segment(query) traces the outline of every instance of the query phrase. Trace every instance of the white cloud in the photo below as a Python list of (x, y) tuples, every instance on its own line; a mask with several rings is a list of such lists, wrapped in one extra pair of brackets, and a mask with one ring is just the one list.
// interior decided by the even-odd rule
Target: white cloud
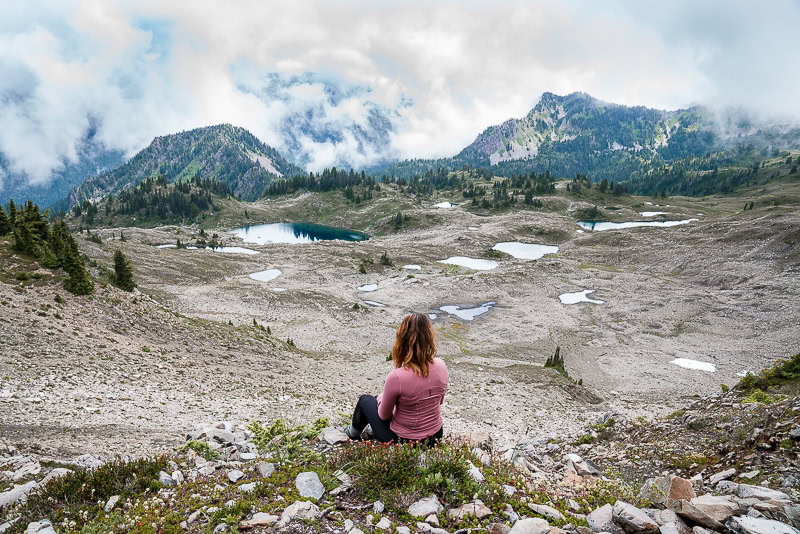
[[(778, 0), (766, 8), (750, 3), (731, 1), (608, 4), (584, 1), (400, 3), (296, 1), (286, 5), (246, 0), (223, 6), (210, 0), (189, 2), (91, 0), (70, 2), (7, 2), (0, 7), (0, 147), (12, 172), (25, 173), (34, 184), (48, 181), (52, 170), (77, 157), (77, 149), (92, 119), (99, 124), (98, 137), (109, 147), (133, 153), (147, 145), (154, 136), (220, 122), (239, 124), (277, 148), (291, 148), (280, 131), (288, 115), (314, 110), (314, 119), (340, 131), (337, 140), (302, 136), (295, 141), (309, 154), (309, 167), (316, 169), (344, 159), (361, 166), (388, 154), (404, 157), (435, 157), (455, 154), (487, 126), (526, 114), (541, 93), (583, 91), (608, 101), (670, 109), (696, 103), (743, 106), (767, 114), (800, 117), (800, 103), (793, 94), (800, 77), (793, 60), (800, 51), (795, 31), (800, 25), (800, 6), (791, 0)], [(386, 152), (365, 144), (353, 132), (356, 125), (367, 129), (374, 105), (388, 111), (395, 125)], [(263, 95), (271, 72), (286, 80), (314, 72), (313, 77), (282, 90), (283, 99), (271, 100)], [(326, 81), (351, 92), (332, 104), (326, 91)]]

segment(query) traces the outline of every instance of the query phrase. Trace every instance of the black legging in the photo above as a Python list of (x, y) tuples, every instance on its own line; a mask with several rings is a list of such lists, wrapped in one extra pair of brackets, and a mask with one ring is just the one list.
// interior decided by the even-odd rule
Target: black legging
[(421, 440), (412, 440), (400, 437), (390, 428), (391, 419), (384, 420), (379, 417), (378, 410), (377, 397), (370, 395), (362, 395), (357, 402), (352, 419), (352, 428), (358, 432), (362, 432), (367, 425), (370, 425), (377, 440), (384, 443), (392, 442), (399, 443), (404, 443), (412, 441), (418, 441), (426, 445), (433, 445), (437, 443), (443, 435), (443, 426), (433, 435)]

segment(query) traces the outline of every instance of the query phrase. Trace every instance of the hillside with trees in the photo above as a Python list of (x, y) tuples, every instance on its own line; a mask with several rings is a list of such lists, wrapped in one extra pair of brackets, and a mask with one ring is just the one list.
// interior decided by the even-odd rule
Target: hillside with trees
[(194, 178), (214, 180), (228, 185), (235, 196), (247, 200), (256, 200), (272, 180), (279, 177), (299, 174), (303, 171), (285, 159), (278, 151), (262, 142), (243, 128), (222, 124), (155, 138), (150, 145), (118, 168), (86, 181), (71, 192), (68, 199), (58, 205), (58, 209), (67, 209), (86, 200), (96, 201), (110, 194), (116, 195), (152, 177), (164, 176), (169, 183), (186, 181)]

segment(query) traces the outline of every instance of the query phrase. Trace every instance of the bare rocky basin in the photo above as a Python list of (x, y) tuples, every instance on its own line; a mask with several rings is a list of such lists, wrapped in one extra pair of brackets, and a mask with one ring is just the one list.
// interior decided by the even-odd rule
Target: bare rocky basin
[[(411, 311), (435, 314), (440, 353), (450, 369), (451, 383), (443, 409), (447, 432), (484, 430), (503, 437), (573, 433), (603, 413), (658, 416), (737, 381), (739, 375), (796, 352), (800, 335), (797, 319), (799, 297), (797, 240), (800, 214), (787, 210), (748, 212), (747, 216), (713, 216), (671, 228), (641, 228), (578, 234), (572, 218), (551, 213), (521, 212), (485, 218), (461, 210), (420, 206), (418, 213), (435, 212), (441, 223), (359, 242), (328, 241), (301, 245), (247, 243), (260, 254), (247, 255), (153, 247), (176, 240), (175, 228), (126, 229), (123, 248), (135, 263), (140, 294), (101, 288), (93, 300), (68, 297), (63, 307), (54, 304), (55, 288), (26, 289), (0, 283), (0, 336), (4, 343), (0, 359), (0, 435), (12, 442), (39, 447), (43, 454), (59, 457), (84, 453), (144, 453), (168, 446), (185, 430), (205, 420), (266, 421), (284, 416), (298, 422), (326, 416), (342, 422), (360, 393), (378, 393), (391, 364), (386, 361), (399, 320)], [(492, 256), (498, 267), (483, 272), (438, 262), (449, 257), (483, 258), (496, 243), (513, 241), (558, 246), (558, 252), (533, 261)], [(604, 305), (561, 305), (559, 294), (591, 287), (606, 298)], [(468, 322), (438, 310), (442, 305), (470, 305), (497, 302), (490, 310)], [(583, 380), (582, 387), (541, 366), (559, 345), (572, 378)], [(91, 257), (109, 258), (118, 244), (80, 242)], [(714, 364), (714, 373), (671, 364), (678, 358)], [(265, 282), (251, 279), (250, 273), (279, 269), (280, 278)], [(60, 310), (61, 321), (36, 314), (46, 304)], [(226, 246), (244, 246), (231, 234), (222, 235)], [(394, 266), (380, 266), (383, 251), (392, 258)], [(365, 297), (386, 307), (355, 305)], [(373, 259), (366, 274), (358, 272), (365, 259)], [(378, 288), (365, 294), (357, 288), (374, 284)]]

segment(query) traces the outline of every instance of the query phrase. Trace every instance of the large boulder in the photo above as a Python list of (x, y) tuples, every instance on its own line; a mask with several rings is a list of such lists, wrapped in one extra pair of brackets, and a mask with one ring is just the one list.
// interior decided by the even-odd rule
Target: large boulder
[(739, 505), (729, 496), (716, 496), (709, 494), (692, 499), (690, 503), (694, 506), (719, 522), (724, 522), (730, 517), (739, 512)]
[(800, 534), (800, 531), (788, 524), (773, 520), (746, 516), (737, 516), (729, 519), (726, 525), (731, 532), (735, 534)]
[(680, 499), (691, 500), (697, 496), (692, 483), (688, 480), (672, 475), (648, 479), (644, 484), (640, 492), (640, 497), (644, 498), (655, 504), (659, 504), (666, 507), (670, 507), (674, 501)]
[(474, 501), (474, 502), (462, 505), (461, 507), (448, 510), (448, 517), (449, 517), (461, 520), (470, 515), (474, 516), (479, 520), (489, 516), (492, 514), (491, 510), (485, 506), (483, 502), (479, 500)]
[(729, 479), (736, 474), (736, 469), (732, 468), (716, 473), (710, 477), (709, 481), (710, 485), (714, 486), (721, 481)]
[(621, 501), (617, 501), (613, 507), (612, 512), (613, 519), (622, 526), (624, 530), (630, 534), (639, 533), (654, 533), (659, 531), (659, 525), (643, 511), (628, 503)]
[(687, 501), (682, 499), (673, 502), (670, 509), (682, 518), (690, 523), (714, 530), (721, 531), (724, 529), (724, 525)]
[(612, 534), (624, 534), (624, 530), (616, 524), (613, 518), (613, 507), (609, 503), (589, 513), (586, 519), (588, 525), (595, 533), (606, 532)]

